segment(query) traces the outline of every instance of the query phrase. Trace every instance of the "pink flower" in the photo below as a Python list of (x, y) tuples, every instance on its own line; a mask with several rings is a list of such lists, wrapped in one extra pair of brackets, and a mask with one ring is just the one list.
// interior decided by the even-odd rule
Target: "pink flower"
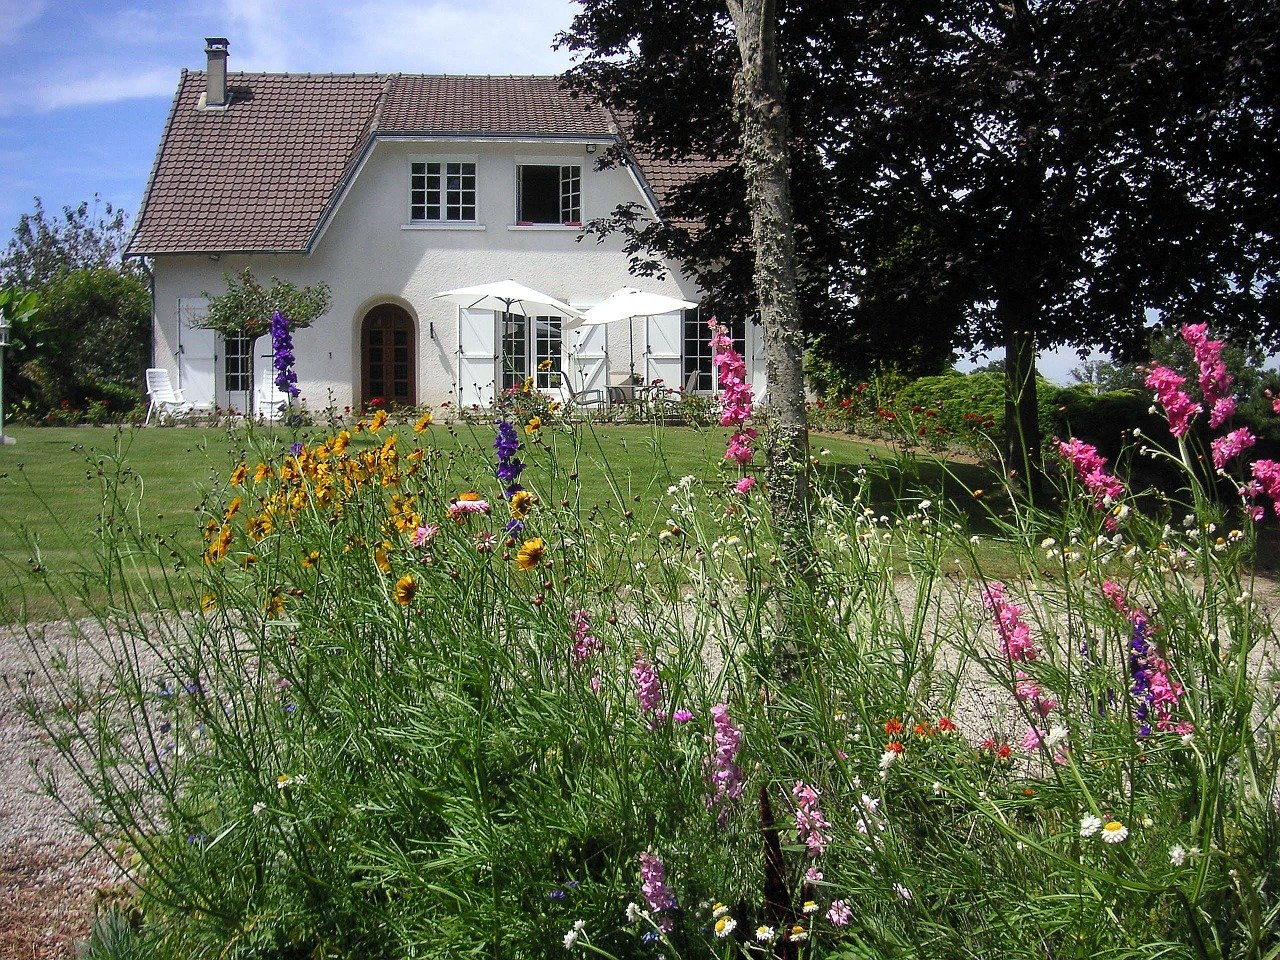
[(1203, 410), (1202, 406), (1192, 402), (1188, 395), (1180, 389), (1186, 379), (1167, 367), (1156, 366), (1149, 373), (1145, 380), (1145, 386), (1156, 391), (1156, 399), (1164, 409), (1173, 437), (1181, 438), (1189, 431), (1191, 420)]
[(1039, 651), (1030, 637), (1030, 629), (1021, 619), (1022, 609), (1007, 600), (1004, 593), (1004, 585), (998, 582), (994, 582), (983, 590), (983, 604), (992, 613), (995, 626), (1000, 637), (1002, 653), (1013, 661), (1029, 661), (1037, 658)]
[(573, 646), (572, 651), (573, 659), (578, 663), (583, 663), (594, 654), (602, 649), (603, 645), (592, 633), (588, 615), (586, 611), (581, 609), (570, 612), (569, 619), (572, 634)]
[(460, 499), (450, 503), (446, 509), (447, 516), (461, 524), (468, 515), (488, 515), (491, 507), (487, 501), (480, 499)]
[(796, 829), (800, 840), (806, 844), (809, 856), (816, 857), (822, 854), (830, 840), (829, 834), (825, 833), (830, 827), (818, 804), (819, 791), (801, 781), (797, 781), (792, 790), (792, 794), (796, 801), (795, 814)]
[(1235, 412), (1235, 401), (1231, 394), (1234, 377), (1228, 373), (1222, 358), (1223, 341), (1209, 340), (1207, 324), (1188, 324), (1183, 326), (1181, 333), (1183, 339), (1193, 350), (1194, 357), (1199, 369), (1198, 381), (1206, 403), (1210, 409), (1209, 427), (1216, 429)]
[[(1105, 470), (1107, 459), (1099, 455), (1095, 447), (1072, 437), (1068, 442), (1059, 441), (1057, 446), (1061, 456), (1072, 464), (1078, 479), (1094, 497), (1094, 506), (1100, 509), (1106, 509), (1124, 493), (1124, 486), (1120, 481)], [(1114, 527), (1114, 521), (1109, 518), (1108, 528)]]
[(686, 709), (677, 709), (673, 714), (672, 718), (675, 723), (683, 725), (689, 723), (693, 718), (693, 713)]
[(746, 367), (744, 359), (735, 349), (727, 328), (712, 318), (707, 322), (712, 334), (709, 344), (713, 351), (712, 362), (716, 369), (718, 381), (722, 390), (720, 422), (722, 426), (736, 428), (724, 458), (744, 465), (750, 462), (753, 452), (750, 445), (757, 432), (744, 426), (752, 414), (753, 396), (746, 379)]
[[(714, 728), (713, 739), (713, 753), (709, 762), (711, 783), (715, 792), (707, 803), (712, 806), (718, 806), (741, 797), (744, 787), (745, 779), (742, 771), (736, 762), (742, 735), (741, 730), (734, 726), (730, 717), (727, 705), (721, 703), (711, 707)], [(721, 810), (722, 818), (727, 811)]]
[(651, 911), (656, 912), (675, 909), (678, 905), (675, 897), (666, 884), (665, 867), (659, 858), (651, 853), (645, 852), (640, 855), (641, 891)]
[(410, 543), (412, 547), (419, 548), (424, 546), (438, 534), (440, 527), (436, 524), (430, 523), (416, 528), (410, 538)]
[(806, 883), (813, 884), (823, 881), (824, 875), (820, 869), (814, 866), (810, 866), (805, 872), (804, 879)]
[(1231, 461), (1255, 444), (1256, 438), (1247, 428), (1241, 427), (1211, 441), (1212, 459), (1215, 469), (1221, 470)]
[(739, 479), (735, 485), (735, 492), (741, 495), (745, 495), (756, 485), (756, 478), (749, 476)]
[[(1250, 485), (1251, 495), (1255, 497), (1262, 495), (1270, 499), (1275, 513), (1280, 517), (1280, 463), (1272, 460), (1257, 460), (1250, 465), (1254, 483)], [(1255, 519), (1261, 520), (1261, 513), (1255, 513)]]
[(842, 927), (847, 926), (852, 917), (852, 912), (850, 907), (842, 900), (836, 900), (831, 904), (827, 914), (827, 919), (833, 926)]
[(638, 651), (631, 670), (632, 677), (636, 685), (636, 696), (642, 711), (652, 715), (652, 722), (655, 723), (663, 719), (665, 715), (662, 710), (662, 689), (656, 670), (642, 652)]

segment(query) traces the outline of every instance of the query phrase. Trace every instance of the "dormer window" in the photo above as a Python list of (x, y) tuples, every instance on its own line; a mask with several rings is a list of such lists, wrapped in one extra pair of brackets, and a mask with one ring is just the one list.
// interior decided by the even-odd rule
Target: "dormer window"
[(519, 225), (554, 224), (581, 226), (581, 167), (577, 165), (563, 165), (526, 163), (517, 166), (517, 221)]
[(476, 165), (474, 161), (452, 160), (423, 160), (410, 163), (410, 220), (415, 223), (444, 222), (474, 222), (476, 218)]

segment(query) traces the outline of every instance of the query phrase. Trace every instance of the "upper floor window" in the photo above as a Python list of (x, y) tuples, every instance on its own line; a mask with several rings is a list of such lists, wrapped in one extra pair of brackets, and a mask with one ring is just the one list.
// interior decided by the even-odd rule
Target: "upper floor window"
[(410, 219), (414, 222), (446, 221), (471, 222), (476, 221), (476, 163), (468, 161), (411, 161), (410, 194)]
[(543, 224), (559, 224), (577, 226), (581, 224), (581, 167), (577, 165), (522, 164), (517, 167), (517, 222), (522, 225)]

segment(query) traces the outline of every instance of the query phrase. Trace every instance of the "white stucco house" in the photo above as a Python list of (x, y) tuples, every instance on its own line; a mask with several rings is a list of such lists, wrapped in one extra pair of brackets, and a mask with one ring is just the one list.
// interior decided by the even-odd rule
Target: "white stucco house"
[[(227, 41), (210, 38), (206, 72), (183, 70), (127, 254), (148, 260), (153, 280), (153, 364), (168, 369), (189, 402), (249, 411), (269, 405), (269, 361), (260, 360), (252, 383), (250, 357), (270, 356), (269, 342), (230, 341), (197, 326), (210, 294), (226, 290), (224, 275), (250, 267), (263, 283), (273, 276), (301, 285), (325, 282), (333, 291), (330, 311), (294, 336), (299, 384), (308, 407), (361, 407), (377, 396), (396, 404), (489, 404), (498, 390), (532, 375), (543, 388), (562, 370), (577, 389), (604, 387), (630, 374), (678, 388), (715, 389), (705, 326), (695, 311), (568, 331), (559, 316), (523, 316), (462, 308), (432, 297), (433, 293), (509, 277), (583, 310), (626, 285), (698, 301), (699, 290), (673, 266), (665, 280), (631, 276), (619, 239), (579, 241), (582, 224), (633, 201), (660, 217), (663, 193), (699, 171), (699, 164), (676, 166), (631, 154), (627, 165), (597, 171), (597, 152), (624, 142), (617, 120), (599, 105), (571, 97), (553, 77), (508, 77), (227, 73)], [(748, 323), (745, 347), (757, 390), (764, 388), (760, 348)]]

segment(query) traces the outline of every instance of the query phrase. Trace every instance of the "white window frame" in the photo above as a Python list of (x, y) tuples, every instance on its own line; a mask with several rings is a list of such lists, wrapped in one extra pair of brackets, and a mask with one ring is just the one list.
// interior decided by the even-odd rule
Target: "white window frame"
[[(478, 155), (414, 155), (409, 157), (406, 181), (407, 190), (406, 207), (408, 214), (406, 225), (410, 227), (435, 227), (473, 229), (478, 225), (480, 208), (479, 166)], [(447, 186), (442, 182), (448, 175), (447, 164), (461, 164), (471, 164), (473, 168), (473, 180), (471, 212), (472, 216), (468, 219), (448, 219)], [(419, 164), (437, 164), (441, 165), (440, 218), (429, 218), (424, 215), (430, 205), (425, 195), (422, 206), (424, 217), (414, 218), (414, 167)], [(429, 171), (424, 170), (424, 177), (429, 175)]]
[[(513, 230), (581, 230), (585, 201), (586, 165), (578, 155), (559, 156), (516, 156), (512, 179), (513, 199)], [(576, 168), (577, 219), (543, 223), (525, 222), (520, 221), (520, 169), (526, 166), (556, 167), (561, 169), (561, 215), (565, 213), (564, 204), (565, 168)]]

